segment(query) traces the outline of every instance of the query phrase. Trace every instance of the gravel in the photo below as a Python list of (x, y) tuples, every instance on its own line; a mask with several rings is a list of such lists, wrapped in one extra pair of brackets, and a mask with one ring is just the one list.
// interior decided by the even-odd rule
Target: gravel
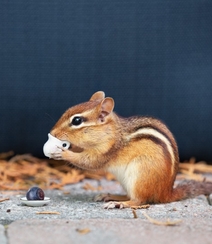
[[(144, 209), (136, 210), (137, 219), (135, 219), (131, 209), (114, 209), (108, 210), (103, 208), (103, 202), (93, 202), (94, 195), (102, 193), (124, 193), (121, 187), (117, 182), (103, 180), (99, 181), (93, 180), (85, 180), (77, 184), (65, 186), (63, 191), (59, 190), (49, 190), (45, 191), (45, 196), (50, 197), (51, 201), (48, 205), (40, 207), (31, 207), (23, 205), (20, 201), (21, 197), (25, 196), (26, 192), (4, 192), (0, 192), (0, 199), (8, 197), (11, 199), (0, 203), (0, 243), (4, 243), (4, 230), (3, 226), (9, 225), (6, 231), (10, 244), (24, 242), (20, 238), (18, 228), (24, 232), (31, 228), (32, 225), (43, 227), (42, 235), (45, 235), (45, 228), (54, 230), (57, 225), (59, 230), (66, 227), (67, 223), (72, 223), (70, 230), (72, 237), (76, 235), (76, 228), (81, 226), (88, 227), (96, 230), (91, 234), (86, 234), (94, 242), (83, 242), (83, 238), (78, 239), (79, 243), (99, 243), (94, 241), (96, 235), (100, 237), (101, 230), (107, 227), (109, 231), (101, 235), (101, 240), (107, 240), (107, 234), (116, 243), (125, 240), (133, 240), (141, 237), (149, 243), (153, 235), (157, 239), (154, 230), (158, 230), (158, 233), (162, 240), (164, 240), (163, 234), (167, 236), (167, 240), (171, 240), (172, 237), (176, 236), (170, 227), (160, 226), (155, 225), (149, 222), (143, 214), (144, 212), (158, 221), (170, 221), (183, 220), (180, 224), (171, 228), (176, 228), (180, 243), (196, 243), (198, 237), (205, 243), (212, 238), (212, 207), (209, 203), (211, 203), (212, 195), (208, 198), (202, 195), (195, 198), (166, 204), (159, 204), (151, 205), (149, 209)], [(83, 188), (87, 183), (91, 185), (95, 188), (102, 186), (102, 191), (83, 190)], [(48, 211), (59, 212), (59, 214), (36, 214), (43, 211)], [(67, 243), (71, 240), (67, 235), (63, 237), (61, 232), (61, 238), (65, 238), (62, 243)], [(187, 242), (187, 236), (189, 233), (193, 235), (193, 241)], [(129, 230), (134, 233), (134, 237), (126, 237), (125, 232), (128, 234)], [(137, 225), (139, 223), (140, 232), (132, 231)], [(29, 237), (25, 243), (33, 243)], [(14, 236), (18, 237), (22, 242), (17, 242)], [(56, 239), (52, 233), (52, 244)], [(145, 231), (145, 237), (142, 237), (142, 231)], [(39, 234), (32, 231), (34, 236)], [(123, 233), (117, 236), (118, 232)], [(125, 224), (121, 227), (117, 225)], [(203, 238), (203, 233), (207, 234)], [(182, 240), (183, 235), (185, 241)]]

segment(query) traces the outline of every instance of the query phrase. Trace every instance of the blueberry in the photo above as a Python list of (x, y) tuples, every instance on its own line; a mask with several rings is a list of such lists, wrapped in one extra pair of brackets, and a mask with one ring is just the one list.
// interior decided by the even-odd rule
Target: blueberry
[(44, 200), (44, 193), (42, 189), (38, 187), (33, 187), (31, 188), (27, 191), (27, 192), (26, 196), (27, 200)]

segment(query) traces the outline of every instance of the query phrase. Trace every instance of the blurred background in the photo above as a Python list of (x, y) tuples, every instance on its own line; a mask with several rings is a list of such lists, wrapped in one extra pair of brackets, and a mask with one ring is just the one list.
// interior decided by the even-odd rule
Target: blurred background
[(39, 157), (44, 157), (42, 149), (43, 145), (47, 139), (48, 132), (66, 109), (78, 103), (88, 100), (93, 93), (99, 90), (105, 91), (106, 95), (114, 98), (116, 103), (115, 111), (122, 116), (147, 115), (158, 117), (166, 123), (175, 136), (179, 146), (181, 160), (185, 160), (195, 156), (199, 160), (212, 161), (212, 128), (211, 124), (212, 112), (212, 0), (181, 0), (177, 1), (151, 0), (106, 0), (74, 0), (64, 1), (54, 0), (20, 1), (12, 0), (8, 1), (2, 0), (0, 10), (0, 152), (12, 150), (17, 154), (30, 153)]

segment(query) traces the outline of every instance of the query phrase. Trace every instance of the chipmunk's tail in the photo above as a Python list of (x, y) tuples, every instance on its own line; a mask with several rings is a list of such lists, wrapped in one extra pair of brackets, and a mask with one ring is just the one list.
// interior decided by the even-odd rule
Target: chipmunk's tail
[(192, 180), (188, 181), (186, 180), (181, 183), (177, 185), (177, 187), (173, 189), (173, 192), (171, 196), (170, 202), (175, 201), (183, 200), (184, 199), (191, 198), (195, 197), (199, 195), (208, 195), (212, 193), (212, 182), (200, 182)]

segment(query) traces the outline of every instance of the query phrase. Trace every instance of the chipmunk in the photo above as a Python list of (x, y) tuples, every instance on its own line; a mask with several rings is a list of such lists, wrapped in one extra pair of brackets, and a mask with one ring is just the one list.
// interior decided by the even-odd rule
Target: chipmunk
[(127, 118), (123, 118), (119, 116), (113, 111), (114, 107), (114, 99), (105, 96), (104, 92), (98, 91), (92, 95), (89, 101), (79, 104), (68, 109), (62, 116), (52, 129), (49, 135), (49, 139), (44, 146), (44, 154), (48, 157), (58, 160), (65, 160), (78, 167), (83, 169), (90, 170), (104, 169), (112, 173), (121, 184), (126, 192), (125, 196), (106, 194), (101, 194), (94, 199), (97, 201), (106, 201), (105, 208), (125, 208), (150, 203), (166, 203), (176, 201), (203, 194), (208, 194), (212, 193), (212, 183), (208, 182), (200, 182), (190, 181), (180, 184), (176, 188), (172, 188), (178, 171), (179, 157), (177, 144), (174, 137), (166, 125), (156, 118), (135, 116)]

